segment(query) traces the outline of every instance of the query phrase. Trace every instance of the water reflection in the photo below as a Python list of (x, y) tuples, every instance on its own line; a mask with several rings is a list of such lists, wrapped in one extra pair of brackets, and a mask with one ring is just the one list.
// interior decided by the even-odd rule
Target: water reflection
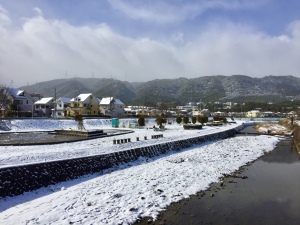
[(265, 162), (272, 163), (276, 162), (277, 163), (290, 164), (295, 163), (299, 163), (300, 157), (297, 151), (296, 147), (293, 142), (291, 138), (290, 140), (284, 140), (279, 143), (276, 148), (276, 151), (273, 151), (262, 157), (261, 160)]

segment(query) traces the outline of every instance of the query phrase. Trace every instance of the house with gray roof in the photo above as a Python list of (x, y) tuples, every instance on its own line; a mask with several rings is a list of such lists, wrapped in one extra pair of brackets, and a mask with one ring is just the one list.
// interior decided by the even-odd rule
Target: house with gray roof
[(54, 103), (54, 108), (52, 110), (52, 117), (57, 118), (62, 118), (66, 116), (67, 107), (71, 106), (70, 105), (71, 98), (61, 97), (57, 99)]
[(35, 107), (34, 107), (36, 115), (39, 116), (41, 116), (50, 117), (52, 113), (52, 109), (54, 108), (54, 101), (53, 97), (45, 97), (47, 98), (43, 98), (34, 103)]
[(17, 88), (6, 88), (5, 93), (7, 97), (7, 104), (8, 104), (10, 109), (17, 111), (18, 116), (19, 116), (19, 112), (33, 112), (34, 101), (32, 97), (24, 90), (21, 90)]
[(113, 98), (114, 97), (104, 97), (106, 98), (102, 98), (99, 104), (99, 106), (100, 114), (104, 115), (108, 115), (115, 118), (119, 118), (124, 117), (125, 113), (124, 109), (125, 107), (125, 105), (121, 100)]

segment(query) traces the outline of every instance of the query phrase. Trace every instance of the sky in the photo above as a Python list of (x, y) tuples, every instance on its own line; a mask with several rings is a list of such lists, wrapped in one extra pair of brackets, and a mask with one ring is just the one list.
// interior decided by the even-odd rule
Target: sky
[(135, 82), (141, 82), (157, 79), (170, 79), (182, 77), (191, 78), (214, 75), (224, 75), (228, 76), (239, 74), (254, 77), (262, 77), (270, 75), (292, 75), (299, 78), (300, 64), (298, 60), (300, 56), (300, 1), (294, 0), (285, 1), (279, 0), (138, 0), (75, 0), (71, 1), (63, 0), (9, 0), (0, 0), (0, 85), (16, 87), (33, 84), (54, 79), (61, 79), (77, 77), (92, 78), (112, 78), (124, 81)]

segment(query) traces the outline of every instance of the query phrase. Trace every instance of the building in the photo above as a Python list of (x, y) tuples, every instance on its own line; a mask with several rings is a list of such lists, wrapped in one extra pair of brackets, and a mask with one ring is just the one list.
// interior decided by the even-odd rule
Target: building
[(245, 116), (248, 117), (261, 117), (261, 114), (259, 110), (250, 110), (252, 111), (248, 111)]
[(100, 114), (103, 115), (109, 115), (109, 116), (117, 118), (124, 117), (125, 113), (125, 104), (121, 101), (112, 97), (105, 97), (107, 98), (102, 98), (99, 105)]
[(71, 106), (70, 105), (71, 98), (60, 97), (60, 98), (56, 100), (54, 107), (52, 110), (52, 116), (55, 118), (62, 118), (66, 116), (67, 115), (66, 110), (67, 112), (67, 107)]
[(211, 114), (209, 110), (207, 109), (202, 109), (201, 111), (199, 110), (195, 110), (192, 112), (192, 116), (202, 116), (207, 117), (211, 116)]
[(216, 111), (218, 112), (213, 112), (212, 115), (214, 116), (218, 116), (222, 117), (227, 116), (227, 113), (226, 112)]
[(91, 93), (84, 93), (86, 94), (81, 94), (76, 97), (71, 99), (70, 101), (70, 105), (66, 109), (67, 116), (74, 116), (77, 114), (85, 116), (98, 116), (99, 114), (99, 99), (98, 99)]
[(32, 113), (34, 110), (34, 101), (33, 99), (26, 91), (18, 89), (19, 88), (6, 88), (3, 94), (5, 95), (6, 105), (6, 110), (8, 109), (15, 110), (17, 113), (18, 118), (21, 114), (21, 113), (28, 112)]
[(52, 114), (52, 110), (54, 107), (54, 101), (53, 97), (45, 97), (47, 98), (43, 98), (34, 103), (35, 107), (34, 108), (36, 116), (41, 116), (50, 117)]

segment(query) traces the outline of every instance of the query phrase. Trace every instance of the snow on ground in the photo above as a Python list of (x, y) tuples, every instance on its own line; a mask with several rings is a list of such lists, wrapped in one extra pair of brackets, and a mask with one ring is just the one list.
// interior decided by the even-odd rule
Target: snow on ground
[(291, 132), (292, 131), (288, 129), (284, 126), (276, 123), (263, 123), (258, 125), (257, 124), (256, 128), (259, 133), (268, 134), (266, 133), (273, 134), (290, 134)]
[[(210, 183), (217, 182), (219, 178), (236, 170), (247, 163), (256, 159), (265, 153), (273, 150), (279, 139), (273, 136), (265, 136), (241, 136), (194, 146), (179, 152), (173, 152), (153, 158), (139, 158), (136, 162), (127, 163), (105, 171), (78, 179), (54, 185), (21, 195), (0, 200), (0, 220), (2, 224), (60, 224), (132, 224), (140, 218), (148, 216), (156, 217), (160, 211), (173, 202), (175, 202), (208, 188)], [(207, 128), (200, 131), (185, 131), (177, 125), (172, 125), (163, 133), (165, 137), (154, 141), (168, 140), (174, 138), (182, 138), (214, 132), (231, 128), (238, 125), (231, 125), (215, 128)], [(74, 151), (87, 151), (89, 155), (99, 144), (101, 149), (112, 148), (111, 140), (96, 139), (79, 143), (84, 143)], [(69, 144), (49, 145), (39, 151), (40, 156), (45, 158), (53, 156), (44, 155), (44, 151), (56, 152), (69, 151), (78, 144), (70, 143)], [(5, 151), (5, 156), (10, 151), (19, 156), (24, 157), (19, 153), (27, 151), (27, 155), (35, 154), (38, 150), (31, 146), (17, 147), (1, 147), (0, 152)], [(151, 140), (137, 143), (141, 144), (151, 144)], [(136, 131), (136, 135), (143, 135), (137, 132)], [(146, 129), (140, 132), (148, 132)], [(15, 159), (10, 162), (15, 163)]]
[[(170, 125), (166, 125), (166, 130), (162, 132), (153, 131), (153, 129), (131, 129), (135, 131), (133, 133), (117, 136), (102, 138), (70, 143), (65, 143), (50, 145), (15, 146), (0, 146), (0, 167), (38, 162), (57, 160), (103, 154), (130, 149), (142, 146), (146, 146), (170, 141), (199, 136), (235, 128), (241, 125), (242, 122), (240, 122), (219, 127), (209, 127), (205, 126), (202, 130), (184, 130), (183, 127), (175, 122)], [(76, 122), (72, 120), (14, 120), (11, 127), (13, 131), (21, 132), (30, 131), (48, 131), (56, 129), (76, 129)], [(86, 129), (112, 129), (110, 120), (104, 120), (96, 119), (94, 120), (84, 120)], [(131, 142), (117, 145), (113, 145), (113, 139), (122, 139), (124, 138), (131, 138)], [(156, 123), (153, 119), (147, 121), (146, 126), (151, 127)], [(163, 138), (155, 139), (151, 139), (151, 136), (156, 134), (163, 134)], [(122, 125), (135, 120), (121, 120)], [(136, 142), (136, 137), (139, 137), (140, 141)], [(143, 140), (146, 135), (148, 140)]]

